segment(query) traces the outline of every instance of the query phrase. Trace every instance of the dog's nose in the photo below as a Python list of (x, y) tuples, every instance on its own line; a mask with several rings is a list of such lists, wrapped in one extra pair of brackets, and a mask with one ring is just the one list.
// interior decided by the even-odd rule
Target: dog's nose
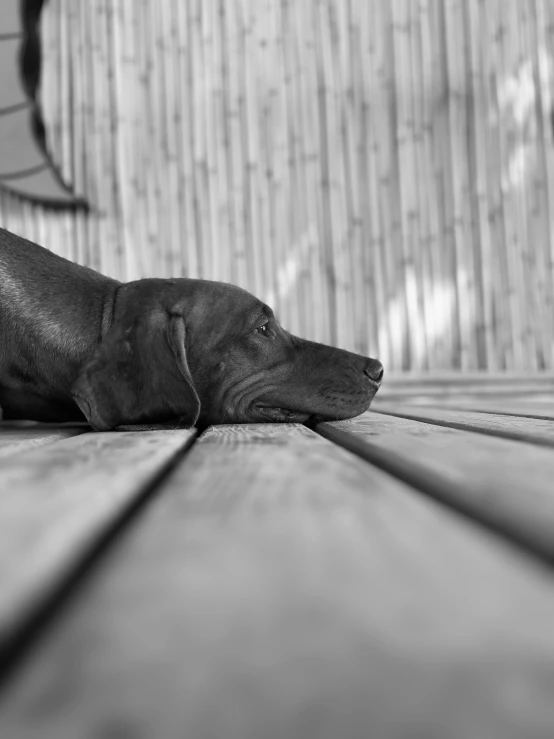
[(384, 369), (382, 365), (378, 360), (374, 359), (368, 359), (364, 368), (364, 373), (368, 378), (377, 383), (381, 383), (382, 377), (383, 379)]

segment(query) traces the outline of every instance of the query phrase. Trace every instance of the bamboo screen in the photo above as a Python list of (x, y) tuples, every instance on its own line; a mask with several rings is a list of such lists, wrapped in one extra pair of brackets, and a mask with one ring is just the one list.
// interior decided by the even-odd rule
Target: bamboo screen
[(51, 148), (65, 175), (92, 204), (89, 215), (50, 212), (4, 193), (0, 196), (1, 224), (74, 260), (125, 280), (146, 276), (188, 275), (238, 283), (272, 304), (285, 327), (301, 335), (380, 358), (388, 369), (536, 370), (554, 367), (553, 258), (554, 157), (552, 99), (554, 84), (554, 0), (86, 0), (49, 0), (42, 23), (44, 61), (42, 95)]

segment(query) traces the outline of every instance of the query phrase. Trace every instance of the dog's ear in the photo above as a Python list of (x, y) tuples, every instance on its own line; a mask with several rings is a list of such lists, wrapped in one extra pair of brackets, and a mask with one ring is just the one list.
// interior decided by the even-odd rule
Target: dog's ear
[(160, 305), (133, 317), (125, 316), (113, 325), (82, 369), (72, 388), (72, 396), (95, 431), (104, 431), (124, 426), (161, 427), (194, 427), (200, 412), (200, 403), (187, 362), (185, 344), (186, 335), (184, 318), (180, 311), (167, 311)]

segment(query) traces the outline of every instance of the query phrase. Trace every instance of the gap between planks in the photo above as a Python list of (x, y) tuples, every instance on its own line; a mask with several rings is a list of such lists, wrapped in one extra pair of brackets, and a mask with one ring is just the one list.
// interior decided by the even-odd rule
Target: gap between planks
[[(386, 397), (385, 402), (397, 404), (402, 402), (402, 407), (427, 406), (436, 407), (440, 404), (440, 409), (456, 409), (481, 413), (520, 417), (525, 418), (534, 418), (554, 421), (554, 402), (551, 395), (539, 394), (535, 396), (528, 396), (524, 398), (498, 397), (483, 396), (441, 397), (422, 395), (413, 396), (409, 398)], [(384, 398), (380, 398), (374, 410), (378, 410)]]
[(554, 561), (554, 499), (551, 482), (554, 477), (554, 458), (551, 451), (532, 444), (490, 435), (484, 436), (468, 428), (463, 429), (370, 411), (356, 419), (317, 425), (317, 432), (323, 436), (478, 523), (483, 525), (551, 565)]
[(495, 436), (550, 447), (554, 446), (554, 424), (546, 419), (532, 419), (510, 415), (502, 415), (491, 413), (485, 414), (464, 410), (442, 408), (444, 407), (412, 406), (406, 403), (388, 403), (384, 400), (375, 402), (372, 406), (372, 413), (383, 414), (414, 420), (433, 425), (471, 431), (481, 434)]
[(176, 431), (88, 433), (3, 460), (0, 487), (0, 663), (3, 671), (7, 672), (24, 644), (30, 641), (33, 633), (42, 626), (47, 613), (55, 609), (65, 593), (115, 534), (140, 506), (186, 450), (197, 434), (196, 429)]

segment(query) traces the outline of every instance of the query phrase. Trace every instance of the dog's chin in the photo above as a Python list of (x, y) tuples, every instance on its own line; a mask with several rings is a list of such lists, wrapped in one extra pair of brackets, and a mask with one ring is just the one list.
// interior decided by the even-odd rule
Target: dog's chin
[(254, 421), (261, 422), (303, 423), (311, 427), (323, 422), (328, 422), (346, 420), (354, 418), (362, 414), (367, 411), (374, 396), (373, 396), (365, 402), (360, 404), (339, 406), (329, 410), (323, 409), (314, 413), (300, 410), (293, 410), (281, 407), (269, 406), (258, 404), (253, 408)]
[(350, 411), (348, 412), (331, 414), (312, 414), (305, 423), (308, 427), (312, 428), (321, 423), (341, 421), (352, 419), (364, 413), (366, 409), (362, 410)]
[(209, 412), (205, 411), (201, 414), (197, 425), (204, 427), (211, 425), (226, 424), (271, 423), (292, 423), (305, 424), (312, 427), (319, 423), (346, 420), (359, 416), (368, 409), (375, 393), (361, 402), (352, 402), (353, 399), (345, 398), (343, 402), (331, 407), (325, 407), (326, 403), (322, 402), (320, 408), (304, 409), (287, 408), (283, 406), (273, 405), (266, 401), (258, 401), (245, 408), (239, 408), (223, 413), (213, 409)]
[(344, 406), (336, 408), (329, 412), (320, 412), (311, 414), (306, 422), (306, 425), (313, 427), (320, 423), (327, 422), (342, 421), (355, 418), (366, 412), (369, 408), (374, 395), (366, 401), (367, 402), (353, 406)]
[(252, 414), (254, 422), (295, 423), (304, 423), (310, 418), (310, 414), (281, 407), (272, 406), (256, 405)]

